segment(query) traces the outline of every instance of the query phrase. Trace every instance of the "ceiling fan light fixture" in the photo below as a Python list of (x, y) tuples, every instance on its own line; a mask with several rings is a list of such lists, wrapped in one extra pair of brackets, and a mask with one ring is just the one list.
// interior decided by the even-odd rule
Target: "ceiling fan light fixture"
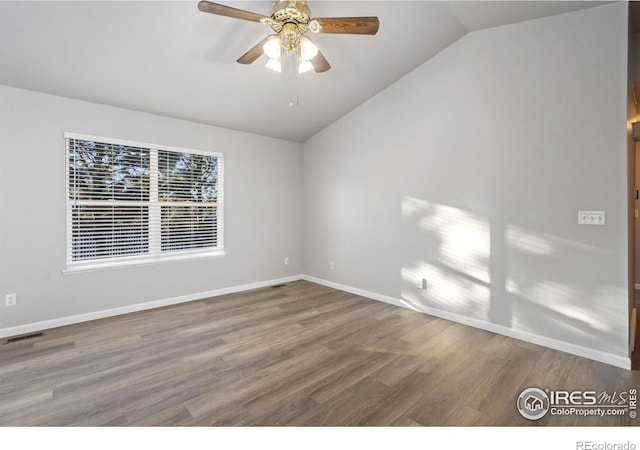
[(278, 59), (271, 58), (267, 61), (266, 66), (267, 68), (276, 72), (280, 73), (282, 72), (282, 68), (281, 61)]
[(313, 70), (314, 68), (310, 61), (308, 60), (306, 60), (302, 59), (299, 65), (299, 72), (300, 74)]
[(308, 38), (306, 36), (302, 36), (300, 40), (301, 40), (300, 49), (300, 53), (303, 60), (309, 61), (316, 57), (318, 50), (317, 46)]
[(277, 0), (273, 2), (269, 16), (240, 9), (205, 0), (199, 0), (198, 9), (202, 12), (260, 23), (269, 26), (275, 34), (265, 37), (236, 61), (241, 64), (251, 64), (264, 54), (268, 57), (266, 68), (286, 75), (289, 79), (290, 93), (289, 105), (299, 104), (297, 82), (298, 74), (313, 70), (317, 73), (327, 72), (331, 66), (317, 46), (304, 34), (310, 31), (315, 33), (338, 34), (376, 35), (379, 28), (379, 17), (334, 17), (312, 18), (307, 1)]
[(264, 44), (263, 49), (264, 53), (271, 59), (276, 60), (280, 58), (281, 53), (281, 49), (280, 40), (277, 36), (273, 36)]

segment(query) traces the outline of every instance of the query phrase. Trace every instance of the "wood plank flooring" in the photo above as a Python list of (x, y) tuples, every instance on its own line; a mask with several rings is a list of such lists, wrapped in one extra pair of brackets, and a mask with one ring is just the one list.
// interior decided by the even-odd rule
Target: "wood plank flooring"
[(371, 300), (304, 281), (297, 281), (275, 289), (271, 287), (49, 330), (44, 337), (0, 345), (0, 425), (153, 426), (355, 426), (602, 425), (639, 425), (627, 416), (594, 418), (547, 416), (533, 423), (520, 416), (515, 406), (519, 393), (526, 387), (619, 391), (640, 387), (640, 372), (628, 371)]

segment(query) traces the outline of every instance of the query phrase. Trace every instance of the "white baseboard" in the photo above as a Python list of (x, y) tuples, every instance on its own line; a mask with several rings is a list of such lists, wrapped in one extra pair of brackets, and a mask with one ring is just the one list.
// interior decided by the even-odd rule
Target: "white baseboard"
[(624, 357), (538, 335), (506, 327), (482, 320), (426, 306), (422, 306), (418, 309), (407, 304), (396, 298), (371, 292), (303, 274), (302, 279), (372, 299), (413, 310), (437, 317), (499, 334), (546, 347), (608, 364), (625, 369), (631, 369), (631, 361), (629, 357)]
[(360, 289), (307, 275), (295, 275), (282, 278), (224, 288), (153, 301), (71, 316), (0, 329), (0, 338), (10, 337), (103, 318), (183, 303), (238, 292), (294, 281), (302, 279), (319, 284), (397, 306), (418, 311), (426, 314), (467, 325), (536, 344), (626, 369), (631, 369), (631, 359), (565, 342), (495, 324), (489, 322), (426, 306), (416, 309), (396, 298)]
[(0, 338), (21, 335), (68, 325), (130, 313), (188, 302), (243, 291), (294, 281), (302, 279), (302, 275), (296, 275), (287, 277), (248, 284), (235, 286), (181, 296), (114, 308), (105, 310), (43, 321), (8, 328), (0, 329)]

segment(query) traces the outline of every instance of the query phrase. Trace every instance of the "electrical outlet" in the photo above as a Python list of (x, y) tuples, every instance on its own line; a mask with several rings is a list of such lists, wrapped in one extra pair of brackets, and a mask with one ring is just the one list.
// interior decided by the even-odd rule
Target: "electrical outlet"
[(415, 286), (419, 289), (426, 290), (427, 290), (427, 279), (425, 278), (424, 277), (421, 281), (421, 283)]
[(335, 268), (335, 264), (334, 261), (330, 261), (329, 266), (330, 269), (334, 269)]
[(7, 294), (5, 298), (5, 306), (8, 307), (12, 306), (16, 306), (17, 302), (17, 295), (15, 294)]
[(289, 265), (289, 259), (290, 258), (286, 257), (284, 259), (284, 265)]

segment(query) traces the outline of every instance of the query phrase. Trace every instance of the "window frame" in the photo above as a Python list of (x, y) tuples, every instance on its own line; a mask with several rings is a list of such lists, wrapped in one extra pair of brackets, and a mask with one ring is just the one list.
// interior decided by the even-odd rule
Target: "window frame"
[[(224, 153), (203, 150), (155, 144), (68, 132), (64, 132), (65, 156), (65, 231), (66, 236), (65, 247), (65, 268), (62, 273), (71, 273), (119, 268), (144, 265), (159, 264), (208, 258), (220, 258), (226, 255), (224, 244)], [(148, 253), (129, 256), (122, 256), (99, 259), (74, 261), (71, 259), (73, 243), (72, 208), (76, 200), (69, 198), (70, 187), (69, 182), (69, 147), (67, 143), (69, 139), (82, 140), (108, 144), (142, 148), (149, 151), (150, 165), (149, 185), (150, 195), (148, 200), (139, 204), (148, 207), (147, 216), (149, 220), (149, 248)], [(163, 252), (160, 246), (154, 250), (151, 245), (154, 238), (159, 242), (159, 237), (161, 226), (161, 221), (155, 224), (160, 226), (152, 231), (152, 211), (156, 211), (157, 216), (163, 204), (158, 198), (158, 151), (163, 151), (211, 156), (217, 158), (218, 199), (215, 203), (216, 209), (216, 247), (210, 247), (186, 250)], [(155, 199), (151, 196), (151, 191), (155, 191)], [(156, 156), (151, 156), (154, 151)]]

